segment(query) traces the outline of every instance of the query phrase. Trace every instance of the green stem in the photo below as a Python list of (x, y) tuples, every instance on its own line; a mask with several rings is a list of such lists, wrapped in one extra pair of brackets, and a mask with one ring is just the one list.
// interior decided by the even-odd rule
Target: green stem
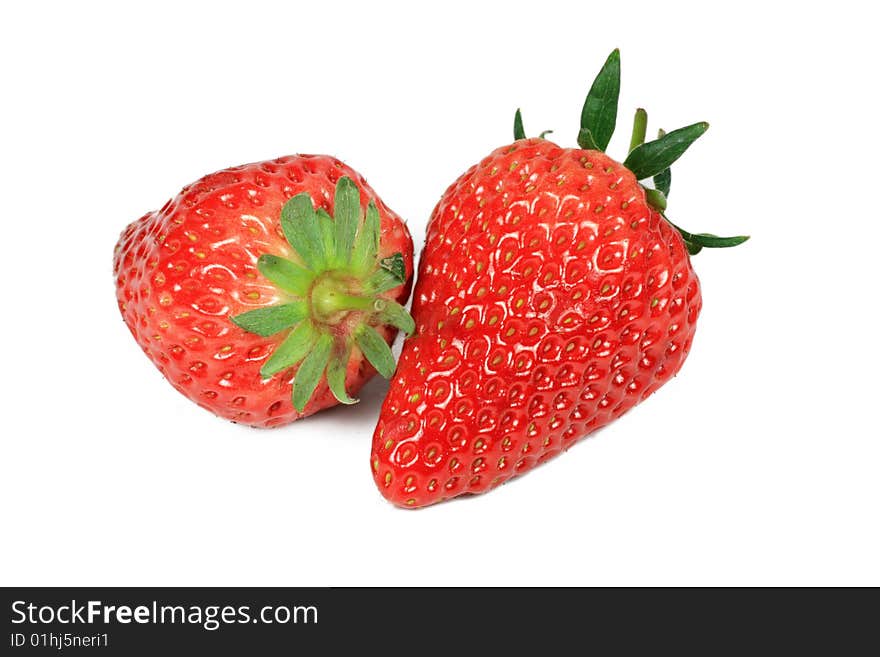
[(317, 299), (313, 297), (313, 302), (319, 309), (322, 313), (328, 315), (336, 312), (370, 310), (374, 302), (373, 298), (353, 296), (334, 292), (321, 297)]
[(347, 284), (331, 277), (327, 277), (317, 281), (311, 291), (310, 298), (313, 315), (321, 321), (327, 321), (340, 312), (355, 311), (366, 311), (372, 309), (374, 298), (355, 295), (350, 293)]
[(645, 142), (647, 126), (647, 114), (645, 109), (638, 108), (635, 113), (633, 124), (633, 128), (629, 150), (630, 153), (637, 147), (641, 145)]
[[(326, 373), (326, 384), (339, 402), (349, 404), (355, 401), (345, 389), (349, 365), (362, 354), (380, 372), (389, 377), (394, 371), (395, 361), (381, 326), (391, 326), (411, 334), (415, 329), (414, 320), (398, 302), (378, 295), (404, 285), (407, 280), (407, 264), (401, 251), (380, 258), (381, 218), (376, 203), (370, 199), (365, 212), (361, 202), (362, 189), (347, 176), (341, 176), (336, 183), (333, 202), (333, 216), (321, 208), (322, 200), (303, 191), (286, 202), (281, 211), (280, 221), (284, 236), (297, 256), (294, 261), (274, 254), (261, 254), (257, 262), (258, 272), (285, 293), (280, 295), (282, 303), (263, 306), (229, 317), (233, 324), (252, 334), (264, 337), (276, 336), (274, 349), (259, 371), (264, 380), (296, 367), (291, 399), (296, 410), (302, 414)], [(290, 374), (284, 374), (285, 379), (276, 383), (289, 386)], [(356, 356), (353, 348), (355, 341), (361, 350)]]

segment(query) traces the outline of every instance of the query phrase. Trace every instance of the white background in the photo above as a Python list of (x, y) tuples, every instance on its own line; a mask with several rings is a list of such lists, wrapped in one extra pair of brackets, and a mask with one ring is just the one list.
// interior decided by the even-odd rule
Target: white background
[[(7, 585), (880, 584), (878, 385), (878, 134), (876, 25), (859, 3), (739, 3), (727, 9), (704, 3), (456, 3), (434, 5), (312, 2), (5, 3), (0, 11), (2, 170), (2, 456), (0, 460), (0, 583)], [(754, 236), (744, 247), (697, 256), (705, 303), (691, 356), (677, 379), (630, 414), (553, 462), (485, 496), (411, 512), (392, 508), (375, 490), (368, 465), (369, 443), (385, 384), (373, 382), (358, 408), (333, 410), (278, 430), (258, 431), (215, 419), (172, 390), (133, 342), (116, 308), (111, 270), (113, 245), (124, 226), (203, 174), (232, 165), (298, 152), (333, 153), (354, 166), (407, 222), (418, 246), (433, 205), (450, 181), (491, 150), (510, 141), (513, 110), (522, 106), (528, 134), (552, 128), (557, 143), (574, 146), (582, 98), (609, 50), (622, 50), (621, 128), (609, 152), (622, 157), (632, 109), (647, 107), (653, 131), (708, 119), (713, 127), (675, 167), (669, 214), (690, 230)]]

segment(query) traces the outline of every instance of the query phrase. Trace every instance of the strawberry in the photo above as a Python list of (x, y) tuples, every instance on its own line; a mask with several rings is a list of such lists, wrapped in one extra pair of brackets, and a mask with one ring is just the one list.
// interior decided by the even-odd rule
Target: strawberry
[[(402, 506), (419, 507), (466, 493), (482, 493), (564, 451), (580, 439), (622, 415), (677, 374), (689, 351), (701, 305), (700, 287), (688, 256), (703, 247), (734, 246), (746, 237), (725, 238), (677, 230), (663, 215), (671, 178), (668, 167), (708, 126), (700, 122), (643, 144), (647, 117), (642, 109), (637, 113), (631, 152), (622, 164), (604, 154), (616, 124), (620, 57), (614, 51), (591, 87), (584, 107), (577, 148), (564, 148), (542, 138), (525, 139), (519, 110), (514, 121), (515, 142), (495, 150), (457, 179), (443, 194), (429, 221), (412, 307), (417, 332), (406, 341), (374, 434), (371, 464), (377, 487), (388, 500)], [(654, 188), (645, 188), (638, 181), (653, 177)]]
[(412, 267), (412, 242), (406, 227), (354, 170), (329, 156), (297, 155), (227, 169), (207, 176), (190, 185), (162, 207), (127, 226), (116, 247), (114, 261), (117, 295), (122, 316), (139, 345), (174, 387), (196, 403), (223, 418), (258, 427), (276, 427), (339, 403), (354, 403), (352, 397), (377, 370), (388, 378), (395, 369), (389, 345), (399, 329), (412, 330), (412, 320), (401, 305), (408, 297)]

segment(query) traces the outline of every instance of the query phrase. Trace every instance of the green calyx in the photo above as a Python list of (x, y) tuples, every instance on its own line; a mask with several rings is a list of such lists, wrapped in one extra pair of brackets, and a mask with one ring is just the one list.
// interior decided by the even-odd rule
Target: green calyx
[(406, 283), (405, 263), (401, 252), (380, 259), (380, 215), (372, 200), (364, 212), (360, 203), (360, 191), (349, 177), (341, 177), (336, 184), (333, 217), (321, 208), (315, 210), (311, 197), (304, 193), (296, 195), (285, 204), (281, 213), (281, 229), (293, 252), (291, 258), (265, 253), (258, 258), (257, 267), (261, 274), (277, 287), (284, 302), (230, 317), (234, 324), (251, 333), (265, 337), (287, 333), (260, 369), (261, 376), (268, 378), (297, 366), (292, 393), (293, 406), (301, 413), (325, 374), (329, 388), (339, 402), (347, 404), (357, 402), (346, 392), (345, 381), (349, 362), (355, 349), (361, 352), (380, 374), (390, 378), (396, 367), (391, 350), (377, 329), (384, 325), (391, 325), (410, 334), (415, 330), (414, 322), (404, 307), (383, 295)]
[(725, 248), (739, 245), (748, 240), (749, 236), (720, 237), (707, 233), (691, 233), (677, 226), (666, 217), (667, 201), (671, 186), (671, 164), (678, 159), (691, 144), (709, 128), (708, 123), (701, 122), (667, 133), (661, 129), (656, 140), (645, 143), (647, 123), (647, 113), (641, 108), (636, 111), (634, 121), (629, 154), (623, 164), (632, 171), (638, 180), (652, 179), (653, 187), (642, 185), (647, 203), (661, 214), (680, 234), (684, 240), (690, 255), (695, 255), (705, 248)]
[[(641, 181), (651, 178), (653, 186), (642, 185), (648, 204), (657, 210), (682, 236), (690, 254), (694, 255), (704, 248), (724, 248), (738, 245), (748, 240), (749, 236), (720, 237), (707, 233), (691, 233), (680, 228), (667, 219), (665, 213), (671, 182), (671, 166), (709, 127), (708, 123), (700, 122), (667, 133), (659, 131), (657, 139), (646, 142), (647, 126), (647, 112), (639, 107), (635, 114), (628, 155), (622, 163)], [(620, 53), (616, 48), (608, 57), (589, 90), (581, 112), (581, 122), (576, 142), (582, 149), (605, 151), (615, 130), (617, 120), (620, 85)], [(525, 138), (520, 110), (516, 110), (514, 133), (515, 139)]]

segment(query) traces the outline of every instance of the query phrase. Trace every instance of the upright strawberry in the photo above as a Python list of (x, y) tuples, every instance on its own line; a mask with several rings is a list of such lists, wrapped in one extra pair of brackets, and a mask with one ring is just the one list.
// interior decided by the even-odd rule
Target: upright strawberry
[[(515, 142), (496, 150), (461, 176), (444, 193), (430, 218), (413, 301), (416, 332), (406, 342), (374, 435), (371, 462), (374, 478), (384, 496), (398, 505), (418, 507), (466, 493), (481, 493), (555, 456), (591, 432), (617, 418), (659, 388), (679, 370), (689, 350), (701, 304), (700, 288), (688, 256), (703, 247), (734, 246), (747, 238), (723, 238), (678, 230), (663, 216), (670, 183), (669, 167), (708, 126), (700, 122), (645, 143), (646, 114), (637, 112), (631, 151), (622, 165), (604, 154), (616, 124), (619, 83), (619, 54), (612, 52), (591, 88), (584, 105), (577, 148), (563, 148), (542, 138), (525, 139), (519, 110), (514, 121)], [(654, 188), (645, 188), (638, 181), (654, 177)]]
[(211, 174), (184, 188), (177, 197), (127, 227), (116, 246), (114, 264), (118, 302), (123, 318), (140, 346), (175, 388), (207, 410), (230, 420), (260, 427), (279, 426), (338, 403), (354, 403), (352, 396), (377, 371), (389, 378), (396, 367), (389, 347), (398, 329), (412, 330), (412, 320), (402, 306), (408, 296), (412, 265), (412, 242), (404, 222), (382, 202), (359, 174), (331, 156), (298, 155), (236, 167)]

